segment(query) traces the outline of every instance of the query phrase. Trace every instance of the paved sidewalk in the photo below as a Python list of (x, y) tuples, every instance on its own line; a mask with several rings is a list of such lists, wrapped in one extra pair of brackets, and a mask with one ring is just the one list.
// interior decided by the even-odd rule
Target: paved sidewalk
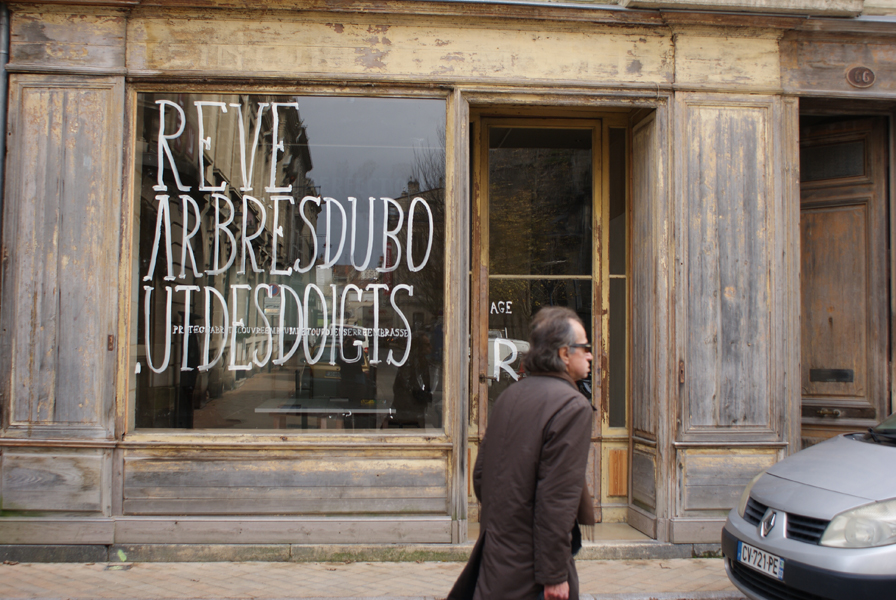
[[(464, 565), (458, 562), (395, 563), (391, 562), (311, 563), (270, 562), (110, 563), (8, 563), (0, 564), (0, 599), (146, 599), (175, 600), (198, 599), (244, 599), (267, 600), (293, 598), (310, 599), (443, 599)], [(583, 600), (734, 600), (743, 598), (727, 580), (722, 559), (670, 559), (666, 560), (577, 560)]]

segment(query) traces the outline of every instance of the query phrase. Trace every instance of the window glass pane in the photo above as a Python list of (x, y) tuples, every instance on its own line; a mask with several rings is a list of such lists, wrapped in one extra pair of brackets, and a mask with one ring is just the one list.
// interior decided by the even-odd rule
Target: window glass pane
[(442, 428), (442, 331), (444, 236), (445, 101), (441, 100), (287, 96), (141, 93), (138, 97), (135, 193), (139, 217), (134, 268), (132, 350), (137, 428), (364, 430), (388, 428)]
[(509, 279), (494, 278), (489, 280), (488, 361), (488, 392), (489, 410), (501, 392), (521, 376), (521, 359), (528, 349), (529, 325), (536, 312), (545, 306), (565, 306), (575, 311), (583, 321), (590, 340), (592, 317), (591, 280)]
[(801, 148), (801, 161), (800, 165), (801, 181), (806, 182), (861, 176), (865, 173), (864, 141), (812, 146), (805, 146)]
[(614, 427), (624, 427), (626, 423), (626, 281), (626, 235), (627, 231), (626, 218), (626, 130), (621, 128), (609, 128), (610, 151), (609, 162), (610, 173), (609, 248), (609, 260), (610, 274), (618, 276), (610, 279), (610, 303), (608, 349), (608, 374), (609, 426)]
[(608, 364), (609, 426), (614, 427), (625, 427), (626, 423), (626, 321), (627, 313), (626, 290), (626, 278), (610, 278), (610, 302)]
[(490, 273), (495, 274), (590, 275), (592, 266), (592, 158), (591, 149), (592, 131), (588, 129), (493, 128), (489, 132), (489, 229)]
[(626, 130), (618, 128), (609, 128), (609, 180), (610, 185), (609, 210), (609, 263), (610, 273), (614, 275), (624, 275), (626, 271), (626, 173), (625, 164)]

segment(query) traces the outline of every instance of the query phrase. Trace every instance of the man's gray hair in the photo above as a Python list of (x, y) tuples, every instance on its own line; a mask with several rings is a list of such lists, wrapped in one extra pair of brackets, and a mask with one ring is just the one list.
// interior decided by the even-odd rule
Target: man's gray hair
[(524, 365), (527, 372), (566, 372), (567, 366), (560, 357), (558, 352), (560, 348), (570, 346), (577, 343), (576, 335), (571, 322), (577, 322), (585, 327), (579, 316), (569, 308), (561, 307), (548, 307), (540, 310), (535, 316), (531, 324), (529, 339), (530, 348), (524, 359)]

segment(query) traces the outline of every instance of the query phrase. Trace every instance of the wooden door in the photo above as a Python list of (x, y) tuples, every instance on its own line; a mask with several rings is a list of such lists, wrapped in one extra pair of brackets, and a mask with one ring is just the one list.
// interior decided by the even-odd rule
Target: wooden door
[(804, 447), (842, 432), (859, 430), (872, 426), (885, 416), (888, 397), (889, 326), (887, 260), (888, 225), (886, 119), (866, 118), (825, 124), (807, 125), (801, 128), (801, 348), (802, 434)]
[[(593, 308), (599, 301), (601, 262), (594, 232), (599, 231), (599, 157), (601, 145), (601, 124), (600, 120), (482, 119), (480, 130), (474, 214), (478, 217), (473, 227), (473, 385), (478, 407), (478, 428), (480, 437), (486, 430), (489, 412), (500, 393), (521, 377), (521, 358), (528, 349), (529, 323), (540, 307), (564, 305), (575, 311), (585, 324), (592, 342), (600, 338), (598, 329), (602, 312)], [(596, 412), (590, 473), (600, 473), (600, 414)], [(588, 477), (590, 490), (599, 499), (599, 477)], [(600, 369), (601, 357), (596, 354), (592, 371)]]

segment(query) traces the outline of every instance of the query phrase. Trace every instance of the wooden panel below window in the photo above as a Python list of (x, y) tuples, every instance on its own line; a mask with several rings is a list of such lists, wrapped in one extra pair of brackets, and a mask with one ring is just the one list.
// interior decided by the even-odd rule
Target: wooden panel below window
[[(182, 550), (189, 556), (188, 546), (177, 548), (165, 545), (181, 544), (264, 544), (264, 549), (271, 551), (274, 544), (387, 544), (450, 543), (452, 519), (448, 516), (346, 517), (333, 518), (273, 517), (244, 518), (226, 517), (154, 517), (68, 518), (64, 519), (8, 517), (0, 519), (0, 540), (9, 544), (159, 544), (158, 549), (169, 556)], [(293, 552), (309, 553), (308, 548)]]
[(284, 514), (447, 514), (447, 465), (445, 459), (385, 459), (349, 458), (267, 459), (260, 457), (254, 460), (240, 459), (189, 460), (183, 459), (125, 459), (123, 513), (133, 515), (188, 514), (255, 515)]
[(766, 13), (776, 12), (799, 15), (850, 17), (855, 17), (863, 13), (863, 0), (697, 0), (621, 0), (620, 4), (625, 7), (651, 9), (696, 9), (708, 11), (718, 11)]
[(51, 453), (20, 451), (6, 449), (0, 458), (0, 488), (2, 492), (0, 499), (0, 510), (28, 513), (32, 511), (103, 512), (103, 495), (107, 493), (108, 481), (103, 478), (104, 464), (103, 455), (99, 450), (86, 453), (71, 453), (64, 451)]
[(622, 449), (610, 449), (608, 453), (609, 457), (608, 463), (608, 485), (607, 496), (627, 496), (628, 492), (627, 461), (628, 450)]
[(656, 479), (656, 458), (653, 454), (648, 455), (635, 450), (632, 455), (632, 501), (634, 505), (651, 513), (656, 513), (657, 492)]
[(731, 508), (735, 507), (745, 487), (759, 472), (775, 463), (777, 459), (776, 451), (717, 449), (698, 450), (697, 449), (681, 450), (679, 457), (683, 516), (689, 516), (693, 514), (724, 516)]

